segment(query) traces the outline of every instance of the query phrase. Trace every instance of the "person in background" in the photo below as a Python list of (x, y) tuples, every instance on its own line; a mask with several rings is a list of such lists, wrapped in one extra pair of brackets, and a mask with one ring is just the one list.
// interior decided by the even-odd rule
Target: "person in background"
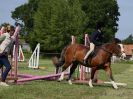
[(1, 79), (2, 77), (0, 84), (2, 86), (10, 86), (5, 82), (8, 74), (11, 69), (11, 65), (8, 59), (8, 55), (11, 49), (11, 44), (12, 46), (15, 39), (14, 35), (13, 35), (15, 31), (15, 30), (14, 26), (8, 26), (7, 28), (7, 32), (1, 35), (0, 38), (0, 68), (3, 66), (5, 66), (4, 72), (1, 74)]
[(85, 65), (86, 64), (88, 56), (89, 56), (92, 51), (94, 51), (95, 46), (99, 46), (103, 43), (102, 42), (104, 36), (102, 32), (103, 24), (99, 22), (98, 24), (97, 22), (96, 31), (93, 33), (92, 34), (90, 38), (90, 49), (85, 56), (83, 62), (84, 60)]

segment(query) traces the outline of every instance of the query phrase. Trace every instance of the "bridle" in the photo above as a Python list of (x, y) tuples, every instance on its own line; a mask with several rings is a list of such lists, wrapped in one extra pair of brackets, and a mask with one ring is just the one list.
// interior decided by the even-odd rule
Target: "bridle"
[[(103, 47), (99, 48), (106, 52), (110, 54), (112, 57), (113, 54), (114, 53), (110, 51)], [(121, 57), (123, 53), (123, 50), (120, 55)]]
[(99, 49), (101, 49), (106, 52), (110, 54), (110, 55), (114, 54), (110, 51), (109, 51), (106, 49), (102, 47)]

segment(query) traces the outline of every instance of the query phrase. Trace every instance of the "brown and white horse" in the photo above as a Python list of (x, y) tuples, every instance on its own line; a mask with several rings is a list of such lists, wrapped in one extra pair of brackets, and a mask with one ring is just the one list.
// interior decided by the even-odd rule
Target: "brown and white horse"
[(105, 71), (109, 77), (114, 88), (116, 89), (118, 88), (116, 82), (115, 84), (114, 79), (112, 75), (111, 64), (111, 58), (113, 54), (115, 54), (119, 56), (121, 56), (123, 52), (122, 48), (121, 47), (118, 43), (119, 43), (119, 39), (114, 39), (114, 41), (110, 43), (107, 43), (103, 45), (99, 48), (94, 51), (94, 55), (88, 57), (88, 60), (86, 64), (83, 61), (84, 57), (89, 49), (89, 48), (81, 44), (71, 44), (66, 47), (62, 50), (61, 56), (59, 61), (57, 62), (53, 60), (53, 62), (57, 68), (57, 71), (59, 67), (62, 67), (62, 73), (59, 79), (59, 81), (63, 80), (64, 76), (64, 71), (70, 66), (71, 66), (70, 71), (70, 73), (68, 79), (69, 84), (72, 84), (71, 78), (73, 73), (77, 67), (78, 64), (84, 65), (84, 66), (92, 68), (91, 75), (91, 77), (89, 81), (89, 86), (92, 87), (93, 87), (92, 82), (92, 80), (94, 77), (96, 70), (102, 69), (105, 70)]

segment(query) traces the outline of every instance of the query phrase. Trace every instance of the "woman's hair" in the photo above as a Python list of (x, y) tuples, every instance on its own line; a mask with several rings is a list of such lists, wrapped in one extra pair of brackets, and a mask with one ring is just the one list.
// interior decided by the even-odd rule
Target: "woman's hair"
[(7, 32), (14, 31), (15, 31), (15, 30), (14, 26), (10, 25), (8, 25), (7, 28)]

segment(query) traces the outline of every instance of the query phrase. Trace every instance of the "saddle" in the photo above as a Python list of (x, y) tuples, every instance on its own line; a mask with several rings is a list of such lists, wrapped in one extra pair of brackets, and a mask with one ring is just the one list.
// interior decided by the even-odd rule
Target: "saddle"
[(101, 46), (95, 46), (94, 51), (92, 51), (86, 60), (86, 63), (87, 65), (91, 65), (91, 61), (93, 57), (95, 57), (98, 51)]

